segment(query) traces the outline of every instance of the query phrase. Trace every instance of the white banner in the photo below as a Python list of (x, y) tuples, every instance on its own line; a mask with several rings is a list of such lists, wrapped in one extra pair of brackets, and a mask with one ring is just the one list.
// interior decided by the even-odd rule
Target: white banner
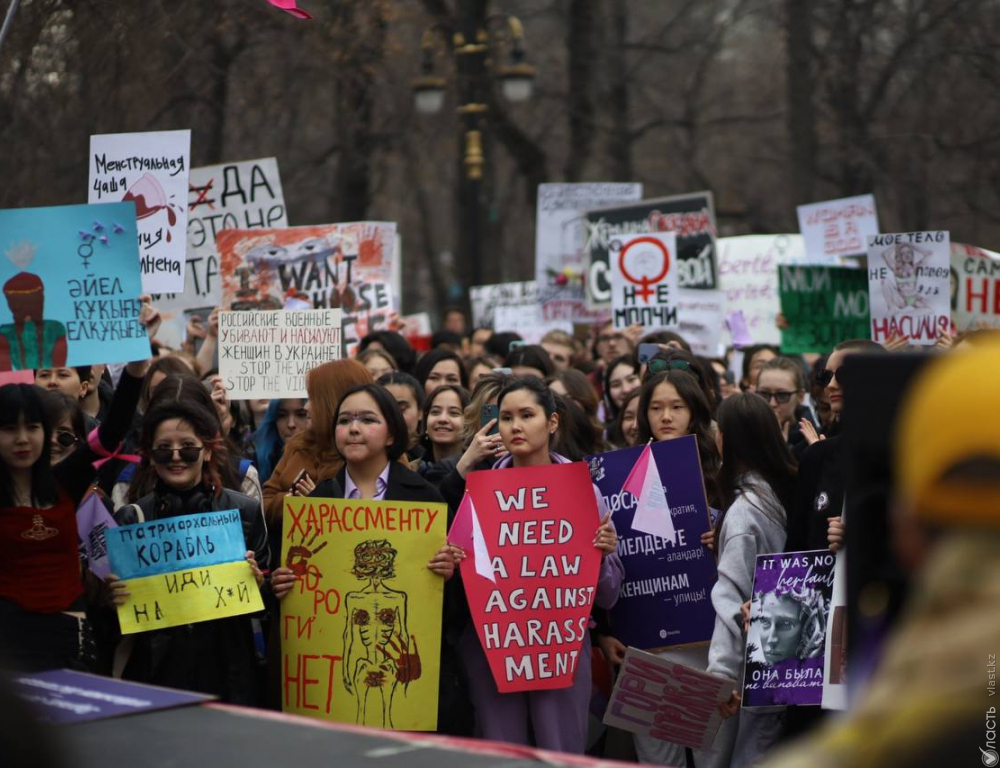
[(867, 238), (880, 233), (874, 195), (868, 194), (853, 197), (827, 201), (797, 207), (800, 230), (805, 242), (805, 250), (811, 264), (837, 264), (840, 257), (864, 255), (867, 251)]

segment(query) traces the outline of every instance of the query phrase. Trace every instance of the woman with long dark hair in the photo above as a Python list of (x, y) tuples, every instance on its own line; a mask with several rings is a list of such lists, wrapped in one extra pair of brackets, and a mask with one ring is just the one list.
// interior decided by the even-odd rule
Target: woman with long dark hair
[(63, 667), (87, 668), (94, 662), (94, 649), (84, 601), (84, 581), (78, 549), (76, 510), (97, 475), (93, 463), (117, 451), (137, 406), (147, 362), (126, 365), (107, 419), (59, 463), (52, 465), (53, 424), (46, 412), (43, 389), (21, 383), (0, 387), (0, 644), (6, 651), (5, 665), (18, 669), (35, 670)]
[[(709, 653), (708, 673), (735, 680), (742, 680), (745, 640), (741, 607), (750, 600), (757, 555), (784, 551), (787, 526), (787, 512), (794, 501), (796, 466), (779, 425), (766, 401), (754, 393), (740, 393), (725, 399), (718, 411), (718, 439), (723, 456), (719, 478), (725, 508), (717, 526), (718, 580), (712, 590), (712, 601), (717, 614)], [(750, 765), (778, 740), (783, 726), (784, 713), (742, 710), (737, 717), (727, 721), (716, 738), (714, 748), (721, 765), (729, 765), (730, 754), (735, 764)], [(741, 695), (735, 689), (725, 707), (726, 714), (737, 714)]]
[[(218, 414), (202, 384), (193, 377), (177, 375), (158, 387), (144, 416), (140, 438), (141, 460), (133, 486), (153, 474), (155, 478), (153, 489), (133, 503), (118, 510), (115, 516), (119, 526), (197, 513), (239, 511), (250, 564), (260, 587), (270, 560), (267, 532), (260, 502), (225, 486), (224, 478), (231, 475)], [(259, 703), (255, 673), (257, 665), (251, 617), (244, 615), (149, 632), (137, 636), (123, 669), (123, 677), (142, 682), (217, 695), (225, 702), (250, 705)], [(108, 578), (114, 603), (122, 604), (129, 593), (126, 584), (112, 574)], [(126, 657), (121, 654), (118, 662), (120, 666)]]

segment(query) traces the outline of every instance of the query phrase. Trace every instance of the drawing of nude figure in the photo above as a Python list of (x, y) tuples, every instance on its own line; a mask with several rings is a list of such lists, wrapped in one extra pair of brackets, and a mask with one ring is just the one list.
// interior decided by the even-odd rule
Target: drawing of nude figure
[(355, 546), (353, 574), (367, 584), (360, 590), (347, 593), (345, 597), (345, 616), (343, 664), (345, 689), (356, 697), (356, 723), (383, 728), (393, 728), (392, 714), (393, 700), (399, 683), (407, 684), (420, 677), (420, 664), (414, 637), (411, 654), (407, 621), (408, 597), (406, 593), (389, 588), (384, 582), (395, 577), (395, 560), (397, 553), (388, 540), (368, 540)]
[[(925, 309), (931, 306), (928, 297), (920, 292), (919, 269), (924, 266), (932, 255), (932, 251), (912, 244), (896, 244), (882, 251), (882, 257), (895, 279), (881, 278), (882, 291), (888, 308), (903, 310), (908, 309)], [(921, 258), (917, 261), (918, 253)]]

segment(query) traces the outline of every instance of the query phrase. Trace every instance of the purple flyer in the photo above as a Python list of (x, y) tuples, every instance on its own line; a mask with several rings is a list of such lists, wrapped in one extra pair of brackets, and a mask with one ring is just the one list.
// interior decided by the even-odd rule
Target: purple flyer
[(125, 715), (203, 703), (217, 698), (207, 695), (146, 685), (62, 669), (36, 673), (18, 673), (9, 677), (16, 695), (28, 703), (39, 720), (50, 723), (65, 724), (119, 717)]
[(713, 555), (700, 541), (700, 536), (711, 528), (695, 436), (686, 436), (674, 440), (652, 443), (652, 452), (669, 508), (675, 534), (674, 541), (632, 529), (632, 524), (637, 508), (635, 496), (622, 487), (645, 447), (639, 446), (587, 457), (593, 481), (600, 489), (619, 536), (618, 553), (624, 565), (625, 577), (617, 603), (610, 613), (614, 635), (627, 646), (647, 650), (711, 641), (716, 615), (711, 600), (711, 590), (718, 576)]
[(747, 639), (743, 707), (781, 705), (809, 706), (822, 704), (824, 659), (829, 610), (833, 589), (836, 555), (827, 549), (812, 551), (757, 556), (751, 606), (750, 628)]

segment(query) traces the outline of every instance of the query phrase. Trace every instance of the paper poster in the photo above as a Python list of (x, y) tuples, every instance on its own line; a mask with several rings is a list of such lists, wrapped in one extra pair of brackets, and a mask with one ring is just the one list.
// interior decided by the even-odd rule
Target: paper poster
[(301, 578), (282, 602), (282, 710), (332, 721), (389, 729), (429, 731), (437, 728), (438, 696), (444, 580), (427, 569), (427, 563), (446, 541), (447, 505), (386, 501), (285, 497), (282, 562)]
[(847, 575), (845, 561), (846, 549), (837, 551), (833, 586), (824, 656), (823, 692), (821, 705), (825, 709), (846, 710), (848, 706), (848, 661), (847, 592)]
[(850, 339), (868, 339), (870, 327), (868, 276), (866, 270), (843, 267), (819, 266), (793, 266), (781, 265), (779, 269), (779, 292), (782, 312), (789, 326), (781, 332), (781, 349), (784, 354), (827, 353), (840, 342)]
[(734, 682), (634, 648), (628, 648), (603, 719), (606, 725), (641, 734), (695, 749), (710, 750), (723, 720), (717, 704), (728, 700), (734, 687)]
[(822, 699), (824, 660), (829, 613), (834, 581), (836, 554), (826, 549), (813, 551), (757, 555), (751, 603), (750, 628), (747, 638), (742, 707), (781, 705), (819, 705)]
[[(596, 499), (585, 463), (575, 463), (469, 473), (466, 484), (468, 501), (456, 516), (448, 540), (463, 542), (468, 556), (460, 566), (472, 620), (500, 693), (566, 688), (572, 685), (595, 597), (602, 553), (592, 544), (600, 521)], [(467, 546), (470, 539), (481, 546)]]
[(246, 549), (239, 510), (228, 510), (179, 516), (107, 529), (106, 539), (112, 572), (125, 581), (131, 594), (124, 605), (117, 607), (122, 634), (129, 634), (263, 611), (261, 595), (249, 563), (245, 559)]
[(204, 703), (213, 700), (214, 696), (147, 685), (64, 669), (15, 674), (8, 679), (14, 695), (31, 707), (32, 715), (42, 723), (64, 724), (101, 720), (127, 715)]
[(184, 290), (185, 280), (188, 184), (190, 165), (190, 130), (93, 135), (90, 142), (88, 202), (93, 204), (123, 201), (133, 203), (135, 208), (143, 292), (150, 294)]
[(593, 210), (585, 214), (586, 246), (588, 254), (588, 301), (591, 307), (607, 306), (611, 301), (611, 265), (613, 244), (625, 235), (674, 232), (677, 240), (678, 286), (684, 288), (717, 288), (716, 253), (716, 227), (713, 198), (711, 192), (700, 192)]
[(625, 569), (625, 576), (617, 603), (611, 610), (611, 620), (615, 635), (626, 645), (645, 650), (710, 641), (715, 625), (715, 611), (711, 601), (711, 590), (717, 578), (716, 563), (711, 552), (701, 544), (700, 538), (711, 526), (695, 436), (685, 436), (678, 439), (651, 443), (652, 453), (669, 502), (677, 542), (673, 545), (662, 538), (634, 530), (632, 524), (637, 508), (637, 497), (622, 488), (643, 450), (642, 445), (587, 457), (591, 475), (612, 514), (618, 536), (618, 552)]
[(720, 344), (726, 309), (725, 292), (720, 290), (700, 289), (678, 289), (676, 293), (677, 323), (667, 329), (679, 334), (689, 343), (694, 354), (708, 358), (720, 356)]
[(973, 246), (951, 243), (951, 294), (952, 318), (957, 332), (981, 328), (991, 328), (1000, 327), (1000, 254)]
[(304, 300), (313, 308), (342, 308), (344, 355), (351, 355), (360, 339), (370, 332), (387, 328), (395, 306), (391, 288), (392, 262), (396, 238), (396, 224), (381, 222), (355, 222), (279, 229), (251, 230), (223, 230), (217, 234), (216, 243), (221, 261), (223, 309), (237, 310), (271, 310), (284, 308), (289, 299)]
[(622, 203), (640, 201), (642, 196), (642, 183), (545, 183), (538, 186), (536, 223), (535, 278), (550, 314), (558, 315), (550, 318), (583, 323), (591, 322), (594, 318), (586, 306), (587, 253), (586, 249), (584, 215), (586, 211)]
[(841, 257), (866, 255), (867, 251), (867, 237), (880, 233), (874, 195), (863, 195), (798, 206), (797, 210), (800, 230), (805, 242), (805, 249), (809, 262), (816, 264), (834, 264)]
[[(720, 287), (726, 294), (726, 308), (728, 312), (742, 311), (753, 342), (779, 345), (780, 332), (776, 325), (776, 316), (779, 311), (778, 280), (778, 265), (783, 264), (805, 263), (804, 240), (798, 235), (755, 235), (721, 238), (717, 241), (719, 281)], [(721, 342), (729, 347), (731, 343), (731, 335), (724, 329)]]
[(228, 397), (234, 400), (265, 398), (307, 398), (306, 376), (310, 370), (323, 363), (340, 359), (342, 354), (342, 311), (338, 309), (306, 309), (308, 310), (229, 311), (219, 312), (219, 372), (226, 385)]
[(515, 307), (499, 306), (494, 310), (493, 329), (498, 332), (516, 332), (527, 344), (539, 344), (542, 338), (550, 331), (557, 330), (573, 335), (573, 324), (568, 321), (547, 321), (543, 319), (542, 305), (536, 305), (529, 307)]
[(117, 527), (117, 524), (105, 506), (100, 495), (92, 492), (82, 502), (78, 508), (76, 516), (79, 541), (87, 557), (87, 569), (102, 581), (111, 571), (107, 552), (106, 535), (107, 529)]
[(146, 329), (139, 323), (141, 286), (134, 206), (131, 202), (110, 204), (0, 210), (0, 244), (5, 256), (0, 261), (0, 283), (3, 287), (4, 303), (0, 307), (0, 370), (27, 370), (45, 367), (66, 367), (147, 359), (151, 355)]
[(677, 325), (677, 297), (678, 275), (680, 268), (674, 232), (641, 235), (624, 235), (616, 238), (609, 246), (612, 318), (615, 329), (623, 330), (634, 324), (642, 325), (646, 333)]
[(257, 229), (286, 227), (288, 223), (277, 162), (273, 157), (195, 168), (190, 173), (187, 198), (188, 211), (186, 265), (184, 292), (153, 295), (154, 305), (161, 310), (162, 322), (156, 338), (170, 348), (179, 349), (185, 340), (187, 318), (185, 311), (215, 307), (221, 303), (220, 261), (215, 243), (215, 234), (224, 229)]
[(497, 307), (516, 308), (520, 310), (531, 311), (540, 304), (538, 288), (536, 281), (525, 281), (470, 287), (470, 299), (473, 328), (495, 328), (494, 323)]
[(882, 345), (893, 336), (905, 338), (910, 345), (933, 345), (942, 334), (950, 329), (950, 256), (949, 233), (944, 231), (876, 235), (869, 238), (868, 265), (871, 323), (871, 338)]

